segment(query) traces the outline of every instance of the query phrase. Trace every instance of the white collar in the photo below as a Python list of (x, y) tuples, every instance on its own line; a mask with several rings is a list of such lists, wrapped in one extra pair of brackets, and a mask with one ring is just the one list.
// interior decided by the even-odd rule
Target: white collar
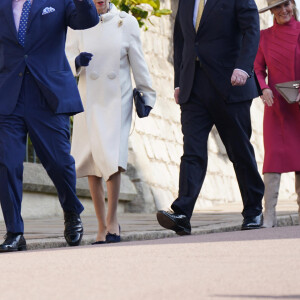
[(110, 3), (110, 7), (108, 12), (104, 14), (100, 14), (99, 17), (101, 22), (105, 22), (111, 20), (114, 16), (118, 14), (119, 12), (118, 10), (114, 4)]

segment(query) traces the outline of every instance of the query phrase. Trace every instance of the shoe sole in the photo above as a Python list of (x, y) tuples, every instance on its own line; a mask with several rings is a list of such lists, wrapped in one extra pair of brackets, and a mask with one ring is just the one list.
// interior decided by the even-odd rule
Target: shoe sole
[(14, 252), (21, 251), (25, 251), (27, 250), (27, 246), (25, 245), (21, 246), (19, 246), (18, 249), (14, 249), (0, 250), (0, 253)]
[(116, 241), (106, 241), (107, 244), (119, 243), (122, 241), (120, 240)]
[(191, 234), (191, 232), (187, 230), (187, 229), (183, 227), (178, 225), (166, 215), (161, 212), (158, 212), (157, 215), (157, 220), (160, 225), (165, 228), (171, 230), (175, 231), (176, 234), (182, 236)]
[(254, 226), (252, 227), (244, 227), (246, 228), (241, 227), (241, 230), (251, 230), (264, 228), (261, 226)]
[(83, 233), (82, 233), (80, 238), (77, 242), (73, 243), (69, 243), (67, 240), (66, 236), (64, 235), (66, 241), (68, 245), (72, 247), (75, 246), (79, 246), (81, 242), (83, 235)]

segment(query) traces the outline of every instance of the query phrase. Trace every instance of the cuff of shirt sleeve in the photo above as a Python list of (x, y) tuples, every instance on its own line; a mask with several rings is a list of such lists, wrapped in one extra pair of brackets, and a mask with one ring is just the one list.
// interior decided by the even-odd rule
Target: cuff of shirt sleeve
[(237, 68), (234, 70), (238, 70), (246, 74), (249, 79), (250, 77), (250, 75), (245, 71), (241, 69)]
[(260, 82), (260, 86), (261, 90), (267, 89), (271, 89), (270, 88), (266, 83), (261, 84)]

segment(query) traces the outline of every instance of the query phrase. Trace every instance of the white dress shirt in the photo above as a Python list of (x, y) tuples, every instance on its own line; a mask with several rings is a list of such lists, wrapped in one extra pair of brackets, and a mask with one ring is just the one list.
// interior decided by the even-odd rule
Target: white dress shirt
[[(20, 19), (24, 3), (27, 0), (13, 0), (12, 3), (13, 14), (16, 27), (16, 28), (18, 32), (19, 27)], [(33, 1), (34, 0), (31, 0), (31, 5)]]

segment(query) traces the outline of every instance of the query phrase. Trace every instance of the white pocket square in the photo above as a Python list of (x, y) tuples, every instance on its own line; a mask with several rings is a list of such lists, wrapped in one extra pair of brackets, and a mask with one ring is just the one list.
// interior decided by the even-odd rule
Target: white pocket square
[(55, 10), (53, 7), (52, 7), (47, 7), (43, 9), (42, 15), (48, 14), (56, 11)]

